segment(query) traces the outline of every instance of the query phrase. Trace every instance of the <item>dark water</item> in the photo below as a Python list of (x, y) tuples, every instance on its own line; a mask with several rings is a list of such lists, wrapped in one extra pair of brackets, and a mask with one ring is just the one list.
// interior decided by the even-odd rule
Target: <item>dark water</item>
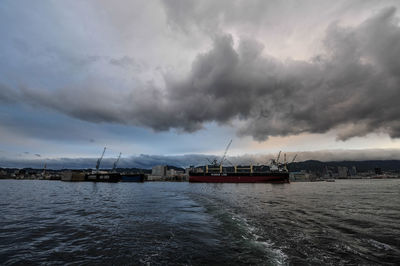
[(56, 181), (0, 180), (0, 264), (10, 265), (19, 264), (78, 265), (82, 264), (179, 265), (235, 265), (239, 264), (264, 265), (296, 265), (300, 264), (327, 265), (349, 265), (400, 264), (400, 180), (346, 180), (333, 182), (297, 183), (279, 185), (263, 184), (200, 184), (178, 183), (71, 183)]

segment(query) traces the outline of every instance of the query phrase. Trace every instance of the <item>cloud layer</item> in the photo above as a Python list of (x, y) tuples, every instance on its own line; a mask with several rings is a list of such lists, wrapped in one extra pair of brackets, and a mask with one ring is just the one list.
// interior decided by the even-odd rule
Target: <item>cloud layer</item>
[[(297, 153), (296, 162), (309, 160), (330, 161), (352, 161), (375, 160), (400, 160), (400, 149), (369, 149), (367, 150), (341, 150), (319, 151), (304, 152), (292, 153), (294, 152), (287, 153), (287, 160), (290, 162)], [(135, 168), (150, 169), (154, 166), (159, 165), (170, 165), (184, 168), (193, 165), (197, 166), (209, 163), (207, 159), (212, 160), (220, 157), (213, 155), (183, 155), (175, 156), (147, 155), (143, 155), (121, 158), (118, 167), (125, 168)], [(34, 168), (43, 168), (45, 162), (48, 169), (66, 169), (64, 168), (77, 169), (94, 168), (96, 164), (97, 158), (51, 158), (20, 158), (20, 159), (0, 157), (0, 167), (19, 168), (31, 167)], [(250, 154), (245, 155), (235, 156), (228, 157), (228, 161), (223, 164), (228, 166), (232, 164), (238, 165), (261, 164), (268, 164), (271, 158), (276, 158), (277, 154), (266, 154), (262, 155)], [(100, 168), (107, 169), (111, 169), (116, 158), (104, 158)], [(283, 154), (280, 160), (283, 161)]]
[[(201, 129), (206, 123), (213, 122), (232, 125), (240, 136), (251, 136), (260, 142), (271, 136), (285, 136), (306, 133), (324, 133), (331, 130), (337, 130), (337, 139), (344, 140), (357, 136), (364, 136), (372, 132), (384, 132), (394, 138), (400, 137), (400, 106), (397, 101), (400, 97), (400, 29), (395, 7), (388, 7), (358, 25), (349, 27), (334, 23), (327, 28), (323, 40), (323, 52), (316, 54), (308, 60), (281, 59), (273, 56), (261, 41), (247, 37), (234, 36), (220, 27), (211, 33), (212, 47), (207, 51), (198, 53), (193, 60), (190, 70), (186, 73), (177, 73), (175, 69), (151, 70), (157, 72), (162, 81), (135, 79), (134, 83), (114, 85), (107, 70), (118, 67), (137, 74), (146, 71), (146, 64), (129, 56), (112, 57), (104, 55), (89, 55), (76, 58), (55, 49), (47, 50), (46, 59), (63, 65), (62, 73), (68, 75), (74, 67), (86, 71), (85, 79), (73, 74), (74, 82), (41, 87), (23, 82), (17, 85), (0, 80), (0, 103), (9, 105), (22, 104), (59, 112), (81, 120), (97, 123), (115, 123), (147, 127), (159, 131), (174, 129), (191, 132)], [(175, 1), (165, 1), (166, 18), (171, 24), (178, 25), (183, 32), (190, 31), (197, 27), (205, 31), (218, 24), (219, 13), (214, 14), (211, 8), (198, 9), (193, 21), (185, 15), (185, 6), (180, 6), (183, 10), (174, 7)], [(246, 10), (244, 19), (234, 12), (228, 13), (225, 19), (233, 25), (250, 19), (251, 10)], [(23, 53), (30, 53), (23, 42), (16, 39), (13, 45)], [(108, 69), (96, 72), (101, 64), (108, 64)]]

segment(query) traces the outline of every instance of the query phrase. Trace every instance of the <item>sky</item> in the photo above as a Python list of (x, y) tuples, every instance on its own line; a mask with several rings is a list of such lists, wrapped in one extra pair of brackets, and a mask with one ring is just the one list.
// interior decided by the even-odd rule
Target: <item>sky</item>
[(122, 152), (121, 165), (150, 167), (160, 163), (185, 165), (203, 163), (204, 158), (222, 155), (229, 140), (233, 140), (228, 155), (239, 162), (253, 160), (262, 162), (267, 156), (275, 156), (281, 150), (293, 156), (298, 152), (299, 160), (382, 159), (400, 159), (400, 59), (400, 1), (322, 1), (206, 0), (202, 1), (178, 0), (130, 1), (126, 0), (44, 1), (2, 0), (0, 7), (0, 166), (39, 166), (46, 162), (52, 167), (91, 167), (106, 145), (105, 162), (109, 164)]

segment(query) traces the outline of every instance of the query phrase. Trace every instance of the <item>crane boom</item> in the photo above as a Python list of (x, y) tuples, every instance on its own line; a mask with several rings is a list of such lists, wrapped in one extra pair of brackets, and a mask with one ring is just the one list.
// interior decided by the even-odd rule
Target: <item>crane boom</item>
[(46, 173), (47, 164), (45, 161), (43, 170), (42, 175), (43, 177)]
[(281, 151), (279, 151), (276, 161), (278, 163), (279, 163), (280, 155), (281, 155)]
[(118, 157), (116, 161), (114, 162), (113, 166), (112, 171), (116, 171), (115, 170), (120, 159), (122, 153), (120, 152)]
[(226, 148), (222, 158), (219, 164), (220, 166), (222, 164), (225, 159), (226, 156), (229, 148), (232, 142), (232, 139), (231, 139)]
[(297, 156), (297, 154), (295, 154), (295, 155), (291, 162), (292, 164), (294, 162)]
[(106, 148), (105, 146), (101, 156), (97, 161), (96, 166), (96, 172), (100, 171), (99, 170), (100, 164), (102, 160), (106, 150)]

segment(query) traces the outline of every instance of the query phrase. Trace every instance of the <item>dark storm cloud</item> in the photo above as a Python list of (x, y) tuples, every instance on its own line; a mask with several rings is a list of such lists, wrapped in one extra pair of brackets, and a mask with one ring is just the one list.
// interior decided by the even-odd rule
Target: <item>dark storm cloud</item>
[[(189, 132), (201, 129), (204, 123), (213, 121), (223, 124), (238, 123), (238, 134), (252, 136), (257, 140), (264, 140), (271, 136), (284, 136), (305, 133), (323, 133), (333, 129), (337, 130), (339, 139), (344, 140), (356, 136), (363, 136), (372, 132), (386, 132), (392, 137), (400, 137), (400, 106), (397, 101), (400, 97), (400, 29), (395, 8), (388, 8), (355, 27), (344, 27), (334, 23), (327, 29), (323, 44), (325, 53), (314, 56), (310, 61), (282, 60), (267, 55), (269, 51), (258, 41), (251, 39), (241, 39), (236, 48), (231, 35), (220, 33), (213, 37), (213, 47), (207, 52), (197, 55), (186, 78), (179, 78), (173, 73), (164, 73), (165, 88), (161, 88), (151, 81), (141, 84), (139, 89), (135, 89), (129, 92), (117, 92), (100, 82), (92, 82), (89, 86), (62, 88), (54, 90), (21, 87), (18, 92), (11, 93), (5, 86), (0, 87), (0, 101), (9, 102), (16, 100), (36, 106), (47, 107), (80, 119), (93, 122), (108, 122), (144, 126), (159, 130), (167, 130), (175, 128)], [(111, 64), (124, 66), (132, 63), (129, 57), (111, 60)]]
[[(256, 140), (264, 140), (269, 136), (286, 136), (305, 132), (322, 133), (335, 128), (339, 131), (338, 138), (344, 140), (354, 136), (362, 136), (375, 131), (385, 131), (392, 137), (398, 137), (400, 133), (400, 124), (397, 119), (400, 113), (400, 106), (396, 103), (400, 97), (400, 62), (397, 57), (400, 52), (400, 30), (394, 8), (388, 8), (354, 28), (345, 28), (333, 23), (327, 30), (324, 44), (326, 53), (316, 56), (310, 61), (296, 61), (292, 60), (280, 61), (272, 57), (262, 55), (263, 45), (253, 40), (241, 40), (238, 48), (234, 50), (232, 38), (228, 35), (215, 38), (213, 49), (207, 53), (199, 55), (193, 63), (191, 74), (186, 81), (175, 82), (167, 79), (169, 103), (185, 111), (185, 124), (189, 129), (199, 125), (205, 121), (215, 121), (224, 123), (236, 118), (242, 119), (246, 124), (239, 129), (240, 134), (253, 136)], [(174, 103), (174, 99), (179, 99), (179, 103)]]

